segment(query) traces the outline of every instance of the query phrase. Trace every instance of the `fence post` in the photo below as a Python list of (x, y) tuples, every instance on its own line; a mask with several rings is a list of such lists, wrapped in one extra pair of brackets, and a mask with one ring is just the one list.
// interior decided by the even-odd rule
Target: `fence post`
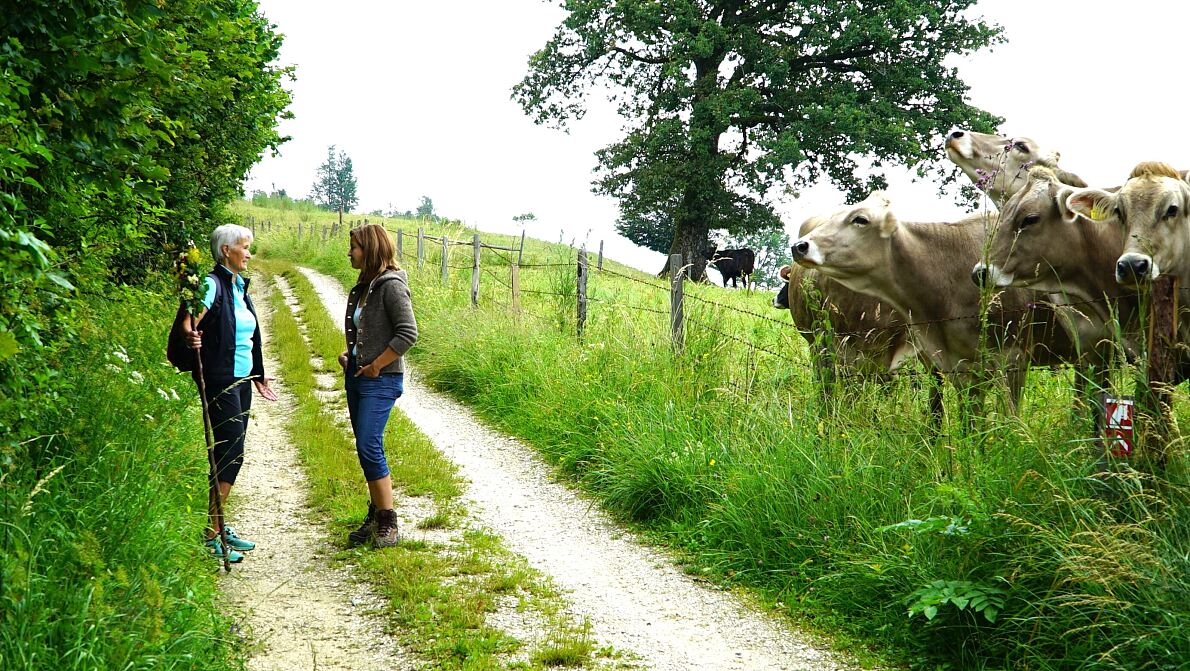
[(449, 241), (444, 231), (441, 237), (442, 247), (441, 278), (441, 284), (444, 285), (448, 284), (449, 278), (449, 267), (448, 263), (449, 257)]
[(474, 234), (473, 239), (473, 262), (472, 269), (471, 298), (472, 308), (478, 307), (478, 296), (480, 280), (480, 264), (481, 244), (479, 234)]
[(1172, 391), (1176, 384), (1177, 352), (1178, 300), (1179, 282), (1176, 276), (1164, 275), (1152, 282), (1149, 331), (1149, 353), (1147, 371), (1147, 387), (1141, 395), (1143, 400), (1139, 409), (1147, 421), (1143, 439), (1143, 459), (1149, 463), (1154, 471), (1164, 471), (1167, 460), (1167, 441), (1171, 429)]
[(604, 241), (600, 240), (599, 249), (597, 263), (597, 268), (601, 273), (603, 269), (604, 252)]
[(425, 259), (424, 248), (424, 228), (419, 226), (417, 236), (417, 261), (419, 269), (423, 268)]
[(517, 261), (518, 266), (522, 264), (523, 260), (523, 255), (525, 236), (525, 232), (523, 229), (522, 232), (518, 254)]
[(578, 250), (577, 283), (577, 334), (580, 340), (583, 336), (587, 312), (587, 296), (588, 262), (585, 246)]
[(396, 253), (398, 261), (403, 261), (403, 233), (402, 229), (397, 229), (396, 234)]
[(683, 258), (681, 254), (670, 254), (671, 296), (671, 327), (673, 343), (676, 352), (681, 353), (684, 347), (683, 307), (685, 273), (683, 269)]
[(297, 238), (298, 242), (300, 242), (302, 235), (302, 224), (299, 220), (297, 230)]
[(324, 224), (322, 227), (322, 241), (324, 245), (327, 240), (328, 234), (328, 227)]
[(520, 310), (519, 269), (519, 265), (514, 262), (510, 266), (511, 305), (514, 313), (519, 314)]

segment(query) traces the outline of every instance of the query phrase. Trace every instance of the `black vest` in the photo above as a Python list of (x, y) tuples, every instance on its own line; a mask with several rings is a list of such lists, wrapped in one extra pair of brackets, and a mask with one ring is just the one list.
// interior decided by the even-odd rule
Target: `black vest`
[[(234, 380), (236, 322), (231, 271), (218, 264), (209, 275), (217, 284), (215, 299), (197, 325), (197, 329), (203, 331), (201, 354), (204, 378), (208, 380)], [(263, 380), (264, 375), (261, 332), (258, 319), (252, 338), (252, 370), (250, 374), (254, 379)], [(255, 318), (256, 314), (250, 296), (246, 293), (250, 278), (243, 278), (245, 304)]]

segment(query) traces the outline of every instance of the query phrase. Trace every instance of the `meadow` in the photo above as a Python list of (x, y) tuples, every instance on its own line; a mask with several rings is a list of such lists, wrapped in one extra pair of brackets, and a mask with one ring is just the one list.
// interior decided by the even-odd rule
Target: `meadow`
[(216, 597), (218, 564), (206, 555), (200, 541), (206, 521), (207, 459), (196, 390), (189, 376), (177, 373), (165, 360), (165, 340), (177, 303), (152, 290), (112, 287), (102, 294), (84, 295), (73, 308), (80, 325), (77, 338), (46, 353), (49, 383), (33, 396), (2, 401), (23, 403), (20, 418), (28, 439), (0, 446), (0, 669), (117, 670), (243, 668), (244, 650), (230, 613), (222, 612)]
[[(1070, 371), (1032, 370), (1022, 412), (1016, 417), (993, 412), (970, 427), (950, 419), (934, 434), (926, 418), (926, 377), (914, 369), (885, 382), (845, 378), (833, 399), (824, 399), (810, 367), (807, 346), (784, 314), (769, 307), (770, 295), (687, 284), (685, 345), (679, 354), (670, 343), (667, 282), (609, 261), (590, 277), (588, 318), (583, 339), (576, 337), (574, 248), (528, 240), (520, 275), (520, 313), (510, 309), (508, 253), (484, 251), (479, 308), (470, 307), (470, 248), (453, 248), (447, 283), (441, 283), (439, 247), (428, 245), (425, 266), (418, 268), (410, 236), (422, 225), (428, 234), (467, 241), (474, 232), (456, 224), (384, 219), (390, 231), (402, 228), (421, 336), (410, 358), (425, 380), (469, 404), (494, 425), (531, 443), (556, 467), (625, 521), (678, 553), (691, 573), (752, 590), (769, 605), (862, 656), (921, 669), (1190, 669), (1190, 486), (1183, 442), (1173, 439), (1168, 469), (1153, 475), (1120, 460), (1104, 464), (1083, 415), (1071, 411)], [(237, 213), (274, 226), (257, 237), (260, 254), (308, 265), (353, 285), (344, 238), (295, 237), (298, 213), (239, 203)], [(482, 234), (487, 244), (515, 246), (512, 237)], [(1188, 405), (1179, 391), (1174, 420), (1186, 421)], [(328, 214), (305, 213), (308, 222), (330, 223)], [(1124, 392), (1131, 372), (1116, 375)]]

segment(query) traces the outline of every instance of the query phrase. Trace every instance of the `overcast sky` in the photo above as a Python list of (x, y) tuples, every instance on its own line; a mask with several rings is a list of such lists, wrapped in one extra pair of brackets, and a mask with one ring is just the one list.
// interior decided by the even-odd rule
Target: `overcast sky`
[[(569, 134), (533, 124), (510, 98), (511, 87), (524, 76), (528, 56), (546, 43), (563, 16), (556, 3), (537, 0), (435, 0), (431, 2), (343, 0), (333, 3), (298, 0), (260, 0), (261, 10), (285, 36), (281, 62), (296, 66), (292, 110), (296, 118), (282, 124), (282, 133), (292, 136), (276, 158), (265, 158), (250, 174), (246, 190), (283, 188), (292, 196), (307, 196), (330, 144), (353, 158), (361, 210), (415, 210), (423, 195), (431, 198), (437, 212), (491, 232), (520, 232), (512, 216), (534, 212), (528, 235), (550, 240), (606, 242), (606, 255), (646, 270), (658, 268), (663, 256), (634, 246), (614, 233), (615, 201), (590, 193), (595, 151), (618, 138), (621, 121), (597, 95), (586, 118), (571, 125)], [(1190, 136), (1185, 130), (1190, 83), (1184, 75), (1190, 55), (1185, 45), (1190, 5), (1169, 0), (1134, 0), (1124, 3), (1098, 3), (1073, 0), (983, 0), (975, 11), (1005, 28), (1008, 43), (957, 63), (974, 104), (1006, 118), (1003, 133), (1028, 137), (1062, 152), (1062, 166), (1094, 185), (1119, 185), (1139, 160), (1163, 160), (1184, 169), (1190, 167)], [(933, 183), (911, 183), (908, 172), (891, 178), (890, 196), (903, 220), (942, 220), (961, 216), (957, 200), (938, 197)], [(778, 207), (789, 231), (810, 215), (842, 205), (842, 195), (821, 185)]]

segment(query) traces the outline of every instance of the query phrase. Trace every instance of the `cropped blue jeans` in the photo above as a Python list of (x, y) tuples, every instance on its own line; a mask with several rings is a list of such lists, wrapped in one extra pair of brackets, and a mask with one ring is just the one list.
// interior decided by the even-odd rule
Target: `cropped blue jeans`
[(356, 444), (358, 458), (367, 481), (374, 481), (388, 476), (390, 472), (384, 450), (384, 434), (387, 422), (395, 402), (403, 393), (403, 374), (397, 373), (383, 374), (375, 378), (355, 375), (359, 364), (353, 355), (348, 361), (345, 371), (345, 385), (348, 407)]

